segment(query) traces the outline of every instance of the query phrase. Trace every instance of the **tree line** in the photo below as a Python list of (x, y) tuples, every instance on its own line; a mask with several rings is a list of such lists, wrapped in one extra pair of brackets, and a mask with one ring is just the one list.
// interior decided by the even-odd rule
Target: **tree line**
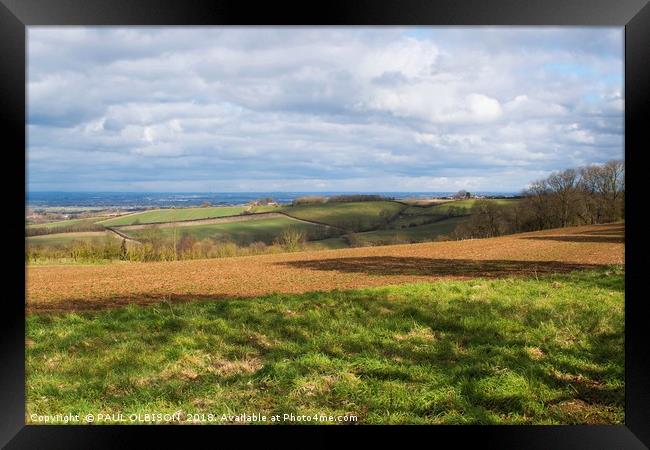
[(450, 237), (456, 239), (493, 237), (506, 234), (572, 226), (614, 222), (624, 219), (625, 170), (623, 160), (613, 160), (604, 164), (588, 166), (556, 172), (546, 178), (533, 182), (522, 194), (522, 199), (515, 205), (499, 205), (488, 200), (478, 200), (472, 207), (468, 221), (459, 225)]
[(25, 230), (26, 237), (43, 235), (63, 233), (98, 231), (104, 231), (105, 227), (99, 224), (89, 222), (82, 222), (73, 224), (54, 227), (48, 227), (44, 226), (40, 227), (27, 227)]

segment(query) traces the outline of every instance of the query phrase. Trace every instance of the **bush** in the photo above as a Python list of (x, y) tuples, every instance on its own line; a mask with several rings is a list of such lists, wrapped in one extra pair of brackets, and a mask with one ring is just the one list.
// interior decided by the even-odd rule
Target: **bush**
[(287, 251), (295, 251), (301, 249), (305, 241), (305, 234), (297, 228), (293, 227), (286, 227), (282, 232), (278, 240), (280, 245)]
[(57, 227), (29, 227), (25, 229), (25, 233), (26, 237), (60, 233), (82, 232), (91, 231), (101, 231), (105, 230), (105, 226), (90, 222), (83, 222), (81, 223)]
[(320, 196), (303, 196), (305, 197), (300, 197), (293, 200), (292, 202), (292, 206), (306, 205), (311, 204), (319, 204), (324, 203), (328, 200), (324, 197)]
[(349, 233), (344, 235), (343, 234), (342, 238), (346, 244), (350, 246), (351, 247), (359, 247), (363, 246), (363, 242), (361, 241), (356, 233)]
[(392, 236), (386, 240), (387, 244), (390, 245), (402, 244), (406, 244), (410, 243), (410, 239), (405, 235), (401, 233), (397, 233)]
[(228, 257), (237, 256), (239, 252), (239, 247), (235, 243), (229, 242), (218, 243), (215, 247), (217, 257)]
[(248, 247), (250, 253), (255, 254), (261, 254), (266, 253), (267, 249), (267, 247), (266, 243), (258, 241), (251, 243)]
[(334, 203), (337, 202), (359, 202), (372, 201), (391, 200), (395, 199), (391, 197), (384, 197), (380, 195), (370, 194), (352, 194), (350, 195), (341, 195), (329, 197), (328, 202)]
[[(302, 250), (307, 239), (306, 232), (294, 227), (286, 228), (272, 245), (259, 241), (252, 242), (247, 246), (242, 246), (232, 242), (219, 242), (210, 238), (205, 238), (198, 242), (193, 235), (184, 233), (175, 241), (171, 238), (165, 238), (157, 226), (146, 227), (140, 243), (129, 242), (125, 239), (119, 240), (109, 236), (105, 240), (89, 241), (75, 241), (65, 244), (26, 244), (26, 263), (44, 261), (100, 262), (110, 260), (119, 260), (141, 262), (184, 260), (188, 259), (211, 258), (266, 254)], [(340, 234), (339, 230), (318, 230), (315, 234), (324, 238)]]

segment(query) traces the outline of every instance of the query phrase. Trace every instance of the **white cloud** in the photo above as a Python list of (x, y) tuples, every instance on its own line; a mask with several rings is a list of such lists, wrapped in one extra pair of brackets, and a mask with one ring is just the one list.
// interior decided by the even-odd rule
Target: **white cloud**
[(391, 190), (519, 190), (529, 181), (556, 169), (622, 157), (623, 133), (622, 64), (622, 30), (600, 29), (421, 28), (415, 35), (410, 28), (379, 27), (259, 28), (254, 27), (138, 28), (29, 27), (28, 32), (28, 177), (30, 189), (89, 190)]

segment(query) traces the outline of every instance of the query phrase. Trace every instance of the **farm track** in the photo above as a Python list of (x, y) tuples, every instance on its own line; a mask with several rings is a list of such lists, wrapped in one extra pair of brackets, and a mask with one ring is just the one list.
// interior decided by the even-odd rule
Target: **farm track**
[(256, 296), (273, 293), (298, 293), (367, 287), (414, 282), (481, 277), (534, 276), (624, 263), (624, 223), (611, 224), (550, 230), (485, 239), (290, 253), (204, 260), (144, 263), (114, 263), (103, 266), (28, 266), (26, 288), (28, 312), (97, 309), (134, 303), (143, 304), (167, 300), (176, 301)]

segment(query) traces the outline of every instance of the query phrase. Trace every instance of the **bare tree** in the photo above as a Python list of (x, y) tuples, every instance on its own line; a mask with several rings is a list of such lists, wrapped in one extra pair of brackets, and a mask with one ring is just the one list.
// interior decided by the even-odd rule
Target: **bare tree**
[(454, 193), (453, 198), (456, 199), (463, 199), (468, 198), (468, 194), (470, 194), (465, 190), (460, 190), (455, 194)]
[(575, 210), (576, 202), (578, 201), (577, 188), (578, 172), (574, 169), (568, 169), (561, 172), (555, 173), (548, 177), (547, 184), (552, 195), (551, 198), (556, 204), (556, 213), (558, 217), (558, 227), (565, 227), (571, 224)]
[(625, 172), (623, 160), (614, 160), (601, 165), (590, 166), (553, 173), (547, 178), (533, 182), (522, 194), (523, 198), (515, 207), (499, 206), (493, 203), (477, 202), (471, 211), (471, 218), (455, 230), (452, 236), (456, 238), (477, 237), (488, 237), (506, 233), (538, 230), (575, 225), (602, 223), (624, 219)]

